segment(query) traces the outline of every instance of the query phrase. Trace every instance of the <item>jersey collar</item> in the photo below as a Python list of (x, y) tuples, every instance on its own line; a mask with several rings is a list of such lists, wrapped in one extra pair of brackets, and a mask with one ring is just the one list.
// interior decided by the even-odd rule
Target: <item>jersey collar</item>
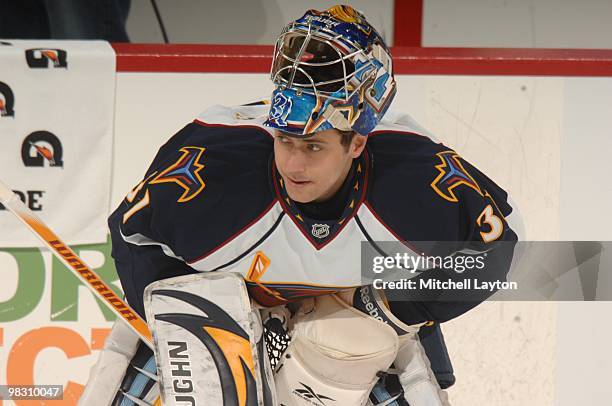
[(364, 200), (367, 190), (370, 167), (370, 157), (366, 147), (362, 154), (353, 161), (353, 165), (349, 177), (345, 182), (352, 184), (350, 191), (340, 218), (332, 220), (319, 220), (310, 218), (301, 211), (296, 203), (288, 195), (285, 188), (284, 182), (277, 169), (273, 161), (272, 164), (272, 178), (276, 195), (284, 211), (292, 220), (303, 234), (312, 244), (318, 250), (322, 248), (333, 240), (355, 214)]

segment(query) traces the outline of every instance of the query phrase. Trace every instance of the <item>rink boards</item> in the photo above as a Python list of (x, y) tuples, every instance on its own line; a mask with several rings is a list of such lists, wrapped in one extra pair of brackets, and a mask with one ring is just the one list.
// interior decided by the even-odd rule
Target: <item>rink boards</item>
[[(444, 143), (455, 149), (508, 191), (522, 212), (529, 240), (611, 239), (612, 217), (606, 214), (612, 198), (608, 177), (612, 164), (608, 156), (612, 148), (612, 77), (429, 75), (398, 75), (398, 95), (392, 107), (407, 112)], [(446, 326), (447, 340), (459, 381), (450, 394), (456, 405), (468, 404), (468, 400), (487, 399), (490, 405), (551, 405), (554, 398), (566, 400), (575, 391), (567, 385), (570, 373), (594, 351), (598, 343), (585, 341), (581, 344), (584, 357), (569, 357), (574, 347), (567, 337), (575, 334), (579, 306), (597, 305), (581, 313), (580, 325), (595, 325), (607, 303), (590, 304), (520, 303), (488, 303)], [(65, 405), (75, 404), (113, 319), (55, 258), (37, 249), (0, 250), (0, 323), (0, 383), (64, 384)], [(162, 73), (118, 72), (116, 87), (115, 128), (111, 206), (116, 206), (127, 192), (139, 181), (160, 144), (211, 104), (244, 104), (267, 96), (272, 90), (266, 73)], [(88, 264), (99, 271), (102, 278), (118, 287), (108, 243), (75, 248)], [(603, 379), (604, 362), (600, 363), (602, 371), (594, 371), (590, 362), (583, 379), (593, 388)], [(599, 341), (612, 332), (598, 329)]]

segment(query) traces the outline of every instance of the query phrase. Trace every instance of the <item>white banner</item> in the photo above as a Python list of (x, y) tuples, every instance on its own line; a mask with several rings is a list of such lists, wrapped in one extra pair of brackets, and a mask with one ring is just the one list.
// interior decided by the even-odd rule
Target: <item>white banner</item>
[[(15, 191), (35, 213), (69, 244), (104, 243), (107, 234), (106, 219), (109, 209), (115, 89), (115, 55), (111, 46), (105, 41), (36, 41), (0, 40), (0, 179)], [(40, 246), (40, 242), (3, 207), (0, 211), (0, 247), (17, 247)]]

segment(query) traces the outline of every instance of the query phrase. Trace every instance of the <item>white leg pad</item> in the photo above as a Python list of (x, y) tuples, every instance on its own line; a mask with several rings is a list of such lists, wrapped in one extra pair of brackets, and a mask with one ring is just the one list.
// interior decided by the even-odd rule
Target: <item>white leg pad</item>
[(440, 388), (434, 375), (431, 369), (429, 360), (419, 340), (417, 334), (402, 338), (402, 343), (394, 364), (399, 371), (398, 378), (404, 390), (404, 396), (407, 402), (412, 406), (450, 406), (447, 393)]
[(366, 405), (369, 393), (378, 379), (377, 373), (388, 369), (395, 358), (398, 348), (398, 336), (391, 327), (372, 318), (349, 306), (333, 294), (315, 298), (313, 307), (309, 309), (302, 309), (298, 315), (288, 348), (277, 367), (275, 381), (279, 403), (289, 406), (299, 405), (330, 404), (325, 400), (334, 399), (333, 404), (352, 406)]
[(271, 406), (275, 403), (272, 376), (262, 339), (263, 330), (258, 310), (252, 309), (244, 281), (241, 276), (231, 273), (202, 273), (157, 281), (146, 287), (144, 297), (147, 320), (152, 332), (162, 400), (163, 405), (208, 405)]
[(97, 361), (91, 369), (89, 379), (82, 395), (79, 400), (78, 404), (84, 406), (93, 404), (103, 406), (110, 405), (117, 393), (129, 364), (137, 349), (139, 341), (139, 337), (121, 320), (117, 320), (114, 324)]

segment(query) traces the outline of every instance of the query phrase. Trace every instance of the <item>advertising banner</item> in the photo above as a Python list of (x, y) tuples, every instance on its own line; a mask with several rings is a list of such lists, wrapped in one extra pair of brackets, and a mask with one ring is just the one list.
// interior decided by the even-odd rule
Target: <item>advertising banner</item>
[[(114, 314), (99, 300), (56, 258), (49, 251), (36, 248), (0, 249), (0, 268), (7, 277), (0, 286), (0, 381), (5, 385), (60, 385), (63, 391), (62, 400), (52, 401), (54, 405), (75, 405), (86, 384), (90, 367), (94, 363), (115, 318)], [(102, 244), (73, 246), (76, 253), (93, 268), (100, 277), (120, 295), (119, 283), (110, 253), (110, 239)], [(42, 404), (40, 400), (0, 400), (0, 406), (14, 405), (25, 406)]]
[[(0, 178), (16, 192), (25, 204), (62, 236), (68, 244), (101, 243), (105, 240), (111, 173), (111, 161), (114, 114), (115, 84), (115, 53), (106, 41), (24, 41), (4, 41), (0, 47), (0, 170)], [(12, 214), (0, 206), (0, 247), (17, 247), (40, 246), (39, 242), (26, 228), (20, 227)]]

